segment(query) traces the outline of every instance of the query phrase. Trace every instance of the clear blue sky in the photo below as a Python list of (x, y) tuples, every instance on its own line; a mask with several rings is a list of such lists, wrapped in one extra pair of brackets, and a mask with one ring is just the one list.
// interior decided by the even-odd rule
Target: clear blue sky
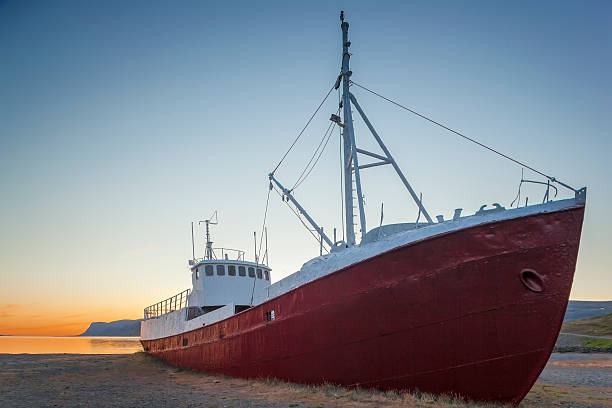
[[(607, 1), (471, 2), (266, 2), (66, 1), (46, 2), (0, 1), (0, 319), (55, 304), (55, 314), (66, 320), (74, 308), (84, 310), (78, 324), (94, 316), (137, 317), (145, 306), (191, 285), (186, 263), (191, 254), (189, 223), (219, 211), (220, 225), (214, 229), (215, 245), (246, 249), (252, 258), (252, 231), (261, 229), (268, 175), (335, 79), (340, 65), (339, 9), (345, 9), (350, 26), (353, 79), (576, 186), (589, 186), (588, 206), (572, 299), (612, 299), (611, 226), (610, 108), (612, 104), (612, 3)], [(508, 206), (515, 196), (521, 169), (357, 89), (353, 90), (431, 213), (449, 216), (457, 206), (469, 213), (494, 200)], [(272, 195), (268, 222), (273, 281), (288, 275), (318, 253), (317, 245), (279, 199)], [(313, 174), (295, 193), (327, 231), (340, 226), (338, 136), (333, 137)], [(385, 222), (415, 220), (416, 208), (389, 168), (376, 168), (363, 176), (369, 227), (377, 226), (381, 201), (385, 203)], [(276, 175), (291, 186), (315, 148), (337, 103), (335, 93)], [(356, 122), (357, 141), (364, 147), (373, 146), (362, 124)], [(527, 189), (531, 203), (542, 199), (542, 189)]]

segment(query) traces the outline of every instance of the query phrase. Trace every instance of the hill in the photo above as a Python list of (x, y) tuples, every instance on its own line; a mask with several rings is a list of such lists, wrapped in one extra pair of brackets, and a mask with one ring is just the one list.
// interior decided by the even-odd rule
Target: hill
[(612, 301), (580, 301), (570, 300), (566, 312), (564, 319), (564, 322), (566, 322), (583, 319), (599, 316), (612, 313)]
[(593, 336), (601, 336), (612, 337), (612, 313), (601, 316), (595, 317), (573, 321), (564, 323), (561, 331), (565, 333), (569, 333)]
[(87, 330), (78, 336), (140, 336), (140, 323), (142, 319), (136, 320), (122, 320), (110, 322), (92, 322)]
[(563, 325), (555, 346), (555, 351), (564, 352), (612, 352), (612, 312), (605, 315), (563, 323)]

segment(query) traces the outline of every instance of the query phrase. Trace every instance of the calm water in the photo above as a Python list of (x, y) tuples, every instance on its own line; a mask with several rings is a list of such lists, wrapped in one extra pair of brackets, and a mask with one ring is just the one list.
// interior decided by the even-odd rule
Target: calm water
[(128, 354), (143, 351), (138, 337), (57, 337), (35, 336), (0, 336), (0, 353), (17, 354), (25, 353), (36, 354), (68, 353), (75, 354)]

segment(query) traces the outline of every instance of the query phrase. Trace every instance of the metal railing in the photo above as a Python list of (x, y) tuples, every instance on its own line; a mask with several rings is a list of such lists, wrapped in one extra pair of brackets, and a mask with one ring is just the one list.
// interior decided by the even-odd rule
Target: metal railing
[(169, 298), (147, 307), (144, 310), (144, 320), (149, 319), (161, 316), (172, 311), (179, 310), (187, 306), (187, 299), (189, 294), (191, 290), (187, 289), (180, 293)]
[[(212, 248), (212, 254), (214, 260), (226, 260), (224, 259), (233, 260), (244, 261), (245, 251), (240, 250), (236, 249), (226, 248)], [(207, 258), (196, 258), (195, 261), (198, 262), (203, 260), (207, 260)]]

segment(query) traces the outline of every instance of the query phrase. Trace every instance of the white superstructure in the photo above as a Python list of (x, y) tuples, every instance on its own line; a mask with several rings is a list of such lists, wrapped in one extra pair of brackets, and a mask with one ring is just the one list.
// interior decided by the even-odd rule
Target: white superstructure
[(213, 259), (211, 260), (201, 260), (191, 266), (192, 278), (192, 290), (188, 296), (188, 305), (200, 307), (206, 312), (234, 302), (238, 308), (247, 308), (253, 304), (257, 304), (263, 298), (267, 288), (270, 284), (270, 268), (264, 265), (246, 261), (225, 259), (219, 260)]
[[(204, 258), (195, 258), (195, 250), (189, 264), (193, 287), (144, 309), (144, 320), (141, 325), (141, 339), (160, 338), (195, 329), (215, 322), (245, 310), (268, 299), (268, 290), (271, 279), (271, 269), (256, 257), (255, 262), (246, 261), (242, 250), (222, 248), (213, 248), (210, 233), (210, 225), (216, 225), (216, 211), (211, 219), (200, 222), (206, 224), (206, 245)], [(267, 260), (267, 250), (262, 258)]]

